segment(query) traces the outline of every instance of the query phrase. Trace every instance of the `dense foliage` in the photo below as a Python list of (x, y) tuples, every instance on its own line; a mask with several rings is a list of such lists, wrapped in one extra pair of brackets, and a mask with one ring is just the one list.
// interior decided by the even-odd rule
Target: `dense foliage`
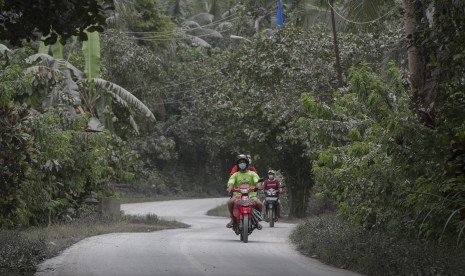
[[(181, 80), (180, 91), (190, 91), (191, 100), (184, 104), (180, 104), (184, 117), (176, 123), (181, 125), (172, 135), (184, 135), (179, 140), (184, 141), (195, 136), (211, 156), (221, 156), (222, 151), (234, 153), (249, 150), (256, 153), (257, 164), (262, 173), (269, 167), (280, 168), (285, 172), (290, 195), (294, 199), (290, 209), (293, 216), (305, 216), (306, 210), (305, 204), (312, 185), (312, 177), (310, 173), (310, 157), (303, 154), (307, 139), (301, 135), (295, 119), (303, 114), (299, 100), (301, 92), (310, 92), (322, 101), (328, 101), (332, 90), (337, 89), (337, 79), (332, 73), (334, 61), (331, 57), (331, 40), (324, 27), (320, 27), (308, 32), (302, 32), (297, 29), (289, 29), (279, 33), (283, 40), (277, 44), (275, 36), (264, 36), (257, 38), (251, 43), (244, 42), (236, 45), (235, 50), (219, 55), (215, 55), (206, 62), (203, 55), (190, 57), (188, 62), (184, 61), (181, 70), (190, 74), (187, 78), (199, 80), (193, 83)], [(340, 36), (344, 44), (344, 67), (348, 68), (364, 60), (376, 60), (380, 58), (381, 53), (374, 51), (365, 51), (363, 56), (352, 54), (359, 47), (376, 48), (381, 39), (372, 39), (370, 44), (364, 43), (368, 38), (363, 35)], [(172, 101), (181, 99), (175, 96)]]
[(37, 155), (30, 129), (23, 124), (28, 119), (29, 111), (23, 106), (17, 107), (10, 103), (3, 103), (0, 112), (0, 127), (1, 131), (0, 136), (0, 163), (1, 167), (0, 172), (2, 184), (0, 202), (1, 207), (0, 224), (11, 227), (17, 225), (27, 225), (30, 214), (28, 207), (29, 192), (33, 191), (40, 192), (40, 185), (35, 181), (33, 168)]
[[(56, 59), (45, 54), (37, 54), (29, 56), (30, 52), (22, 49), (11, 50), (1, 44), (3, 50), (0, 57), (2, 61), (1, 112), (2, 182), (0, 187), (2, 211), (1, 222), (2, 227), (12, 227), (42, 224), (58, 220), (71, 219), (79, 215), (87, 199), (93, 192), (100, 198), (114, 194), (109, 185), (115, 182), (126, 182), (133, 178), (133, 168), (136, 154), (131, 150), (126, 141), (104, 128), (100, 121), (113, 121), (111, 115), (118, 117), (111, 112), (109, 103), (102, 108), (96, 104), (97, 100), (102, 100), (101, 94), (106, 95), (124, 110), (145, 112), (143, 117), (153, 118), (153, 114), (133, 95), (119, 86), (99, 78), (85, 78), (81, 71), (62, 59)], [(93, 61), (86, 58), (86, 64)]]
[(36, 239), (32, 239), (19, 232), (11, 231), (2, 231), (0, 241), (0, 275), (33, 275), (36, 270), (36, 266), (47, 254), (47, 245), (43, 237)]
[[(463, 213), (463, 120), (457, 111), (463, 108), (461, 71), (463, 66), (457, 62), (464, 47), (458, 45), (462, 39), (461, 35), (448, 37), (450, 49), (444, 53), (436, 40), (430, 41), (431, 34), (442, 36), (451, 25), (444, 21), (437, 21), (433, 28), (429, 25), (423, 26), (425, 36), (418, 32), (417, 39), (423, 36), (422, 44), (414, 44), (419, 51), (433, 53), (441, 58), (428, 61), (424, 69), (444, 77), (437, 79), (427, 79), (423, 91), (415, 90), (412, 97), (401, 76), (393, 67), (379, 76), (366, 65), (350, 73), (348, 90), (334, 95), (334, 100), (329, 104), (319, 102), (310, 95), (303, 94), (302, 101), (309, 114), (299, 120), (308, 137), (324, 148), (318, 154), (314, 169), (316, 180), (330, 197), (339, 203), (339, 212), (355, 224), (360, 224), (367, 228), (377, 228), (397, 232), (401, 229), (419, 236), (452, 241), (463, 246), (465, 227)], [(450, 13), (450, 7), (445, 9), (442, 3), (436, 3), (438, 19)], [(314, 149), (310, 146), (308, 154), (315, 154)], [(455, 3), (457, 8), (463, 8), (462, 4)]]

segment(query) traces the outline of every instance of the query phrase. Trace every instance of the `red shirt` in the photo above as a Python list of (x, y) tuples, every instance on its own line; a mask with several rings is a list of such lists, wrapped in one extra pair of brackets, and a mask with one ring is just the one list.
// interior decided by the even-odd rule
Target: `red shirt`
[(280, 181), (276, 180), (278, 179), (270, 180), (268, 179), (263, 182), (263, 189), (266, 190), (273, 188), (273, 189), (278, 190), (282, 187)]
[[(233, 176), (232, 175), (238, 171), (238, 167), (236, 164), (231, 170), (229, 177)], [(248, 165), (250, 166), (247, 166), (246, 170), (249, 170), (253, 171), (258, 174), (256, 168), (252, 166)]]

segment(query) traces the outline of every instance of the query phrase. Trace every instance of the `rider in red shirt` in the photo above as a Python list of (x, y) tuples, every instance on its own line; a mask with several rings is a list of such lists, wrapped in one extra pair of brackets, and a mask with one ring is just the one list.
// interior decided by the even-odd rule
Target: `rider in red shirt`
[[(279, 191), (279, 193), (282, 193), (283, 191), (283, 187), (281, 183), (278, 179), (275, 178), (276, 174), (277, 173), (273, 170), (269, 170), (268, 173), (268, 179), (265, 180), (262, 185), (263, 191), (265, 191), (269, 189), (274, 189)], [(278, 198), (278, 205), (277, 212), (277, 216), (280, 217), (280, 201)]]
[(280, 194), (283, 191), (281, 182), (277, 179), (275, 178), (276, 174), (277, 173), (273, 170), (269, 170), (268, 173), (268, 179), (266, 179), (263, 183), (263, 190), (271, 189), (272, 188), (276, 190), (279, 190)]

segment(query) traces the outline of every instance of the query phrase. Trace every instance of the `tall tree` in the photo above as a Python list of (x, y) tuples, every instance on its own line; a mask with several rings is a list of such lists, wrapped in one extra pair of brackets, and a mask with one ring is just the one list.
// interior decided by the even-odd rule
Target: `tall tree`
[(413, 42), (421, 21), (424, 17), (424, 5), (421, 1), (403, 0), (404, 14), (404, 20), (405, 32), (410, 42), (408, 50), (408, 62), (411, 88), (416, 97), (425, 98), (424, 91), (425, 83), (426, 57), (424, 57), (417, 46)]

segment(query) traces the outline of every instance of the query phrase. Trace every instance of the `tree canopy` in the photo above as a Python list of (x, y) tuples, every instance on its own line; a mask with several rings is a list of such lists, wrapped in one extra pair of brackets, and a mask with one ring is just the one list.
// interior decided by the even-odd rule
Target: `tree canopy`
[(113, 0), (108, 0), (5, 0), (0, 2), (0, 40), (7, 40), (13, 45), (21, 45), (24, 40), (28, 41), (40, 39), (43, 35), (46, 44), (54, 44), (58, 38), (63, 45), (67, 40), (73, 36), (77, 36), (83, 40), (88, 39), (84, 30), (93, 31), (102, 31), (108, 14), (113, 8)]

